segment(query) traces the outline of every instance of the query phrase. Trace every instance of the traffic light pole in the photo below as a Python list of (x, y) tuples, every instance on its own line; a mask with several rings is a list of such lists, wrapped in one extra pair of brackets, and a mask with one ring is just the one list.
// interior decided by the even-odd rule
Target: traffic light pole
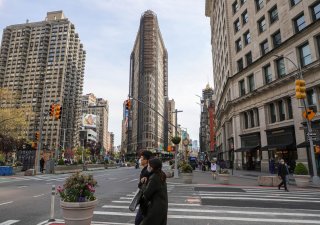
[[(317, 171), (315, 159), (314, 150), (314, 144), (311, 135), (306, 135), (309, 140), (310, 148), (310, 155), (311, 157), (313, 174), (312, 181), (315, 184), (320, 184), (320, 179), (318, 175), (317, 177)], [(302, 70), (300, 65), (298, 66), (289, 58), (282, 56), (274, 55), (278, 58), (282, 58), (281, 57), (285, 58), (291, 62), (297, 69), (299, 72), (299, 79), (303, 80)], [(306, 119), (307, 127), (308, 134), (311, 134), (312, 132), (311, 121), (308, 119)], [(306, 113), (308, 108), (309, 110), (309, 105), (307, 101), (306, 101), (304, 97), (302, 100), (305, 111)]]

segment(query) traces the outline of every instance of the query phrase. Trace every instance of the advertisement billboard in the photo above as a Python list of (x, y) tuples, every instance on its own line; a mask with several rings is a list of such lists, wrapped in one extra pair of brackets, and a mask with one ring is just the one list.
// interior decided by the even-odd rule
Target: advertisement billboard
[(82, 123), (83, 126), (85, 127), (92, 128), (96, 128), (97, 126), (97, 116), (93, 114), (83, 114)]

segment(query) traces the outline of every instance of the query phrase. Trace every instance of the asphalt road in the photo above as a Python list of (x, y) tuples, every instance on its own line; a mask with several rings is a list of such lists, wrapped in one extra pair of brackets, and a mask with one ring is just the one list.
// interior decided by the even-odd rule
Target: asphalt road
[[(292, 224), (320, 224), (320, 190), (308, 189), (294, 189), (289, 192), (280, 191), (273, 188), (264, 188), (244, 186), (199, 185), (195, 184), (185, 185), (178, 180), (171, 178), (168, 182), (169, 208), (168, 225), (221, 225), (233, 225)], [(0, 225), (35, 225), (42, 224), (49, 219), (50, 211), (51, 185), (62, 185), (65, 178), (70, 175), (42, 175), (34, 177), (0, 177)], [(135, 213), (128, 211), (128, 205), (137, 186), (139, 171), (133, 168), (119, 168), (92, 172), (100, 185), (95, 189), (99, 203), (94, 212), (93, 221), (100, 222), (94, 224), (114, 224), (129, 225), (134, 224)], [(59, 206), (59, 199), (57, 195), (55, 205), (55, 218), (60, 222), (62, 218)]]

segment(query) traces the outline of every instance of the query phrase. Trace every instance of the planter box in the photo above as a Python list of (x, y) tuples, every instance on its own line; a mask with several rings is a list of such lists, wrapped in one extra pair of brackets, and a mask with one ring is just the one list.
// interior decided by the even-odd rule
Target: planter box
[(193, 174), (194, 173), (180, 173), (181, 177), (183, 181), (183, 183), (188, 184), (192, 184)]
[(258, 185), (261, 186), (267, 186), (271, 187), (274, 186), (274, 187), (278, 186), (281, 181), (278, 176), (259, 176), (258, 179)]
[(93, 215), (94, 208), (95, 208), (98, 202), (97, 198), (96, 200), (87, 202), (66, 202), (60, 201), (60, 205), (63, 213), (63, 217), (65, 221), (65, 225), (90, 225)]
[(230, 174), (218, 174), (218, 179), (221, 185), (222, 184), (229, 184), (229, 182)]
[(308, 175), (294, 175), (295, 180), (296, 184), (298, 187), (302, 187), (303, 188), (308, 186), (310, 181), (310, 176)]

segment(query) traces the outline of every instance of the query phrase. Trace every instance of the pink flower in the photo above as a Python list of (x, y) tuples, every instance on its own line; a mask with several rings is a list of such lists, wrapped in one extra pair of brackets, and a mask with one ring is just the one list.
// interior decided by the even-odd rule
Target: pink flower
[(63, 192), (64, 189), (62, 188), (64, 187), (58, 186), (56, 190), (58, 190), (56, 191), (60, 193)]

